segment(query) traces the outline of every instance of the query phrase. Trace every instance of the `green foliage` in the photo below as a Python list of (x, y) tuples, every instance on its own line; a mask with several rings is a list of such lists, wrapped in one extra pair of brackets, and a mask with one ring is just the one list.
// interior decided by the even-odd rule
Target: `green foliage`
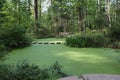
[(0, 63), (0, 79), (3, 80), (8, 80), (9, 78), (8, 79), (8, 74), (11, 74), (7, 72), (9, 72), (9, 67), (7, 65), (3, 64)]
[(0, 30), (0, 43), (4, 44), (5, 47), (12, 48), (20, 47), (25, 46), (29, 44), (30, 44), (31, 40), (31, 39), (26, 36), (25, 33), (25, 28), (18, 25), (12, 25), (14, 26), (4, 27), (1, 29)]
[(56, 77), (54, 76), (59, 77), (64, 77), (69, 76), (67, 74), (63, 73), (61, 69), (63, 67), (56, 61), (49, 69), (49, 73), (50, 71), (49, 75), (52, 75), (49, 77)]
[(46, 77), (43, 76), (47, 75), (43, 72), (44, 70), (38, 68), (38, 66), (31, 65), (27, 63), (21, 63), (23, 64), (15, 65), (10, 66), (12, 65), (0, 65), (1, 68), (0, 69), (1, 74), (0, 72), (1, 80), (9, 80), (7, 79), (12, 80), (44, 80)]
[(15, 66), (18, 67), (16, 69), (11, 71), (12, 73), (13, 71), (12, 75), (13, 73), (13, 78), (11, 75), (10, 77), (14, 79), (12, 80), (43, 80), (48, 77), (47, 71), (43, 69), (39, 69), (39, 67), (37, 66), (31, 65), (27, 63), (23, 63)]
[(109, 35), (111, 38), (111, 39), (115, 41), (115, 40), (119, 40), (120, 42), (120, 23), (116, 24), (115, 24), (110, 28)]
[(112, 26), (109, 31), (108, 35), (111, 40), (110, 39), (110, 44), (111, 46), (109, 47), (114, 48), (120, 48), (120, 24), (119, 23), (116, 23), (112, 24)]
[(5, 46), (3, 45), (5, 44), (0, 43), (0, 59), (4, 58), (3, 57), (3, 55), (4, 57), (7, 51)]
[(62, 74), (57, 73), (61, 71), (61, 66), (60, 68), (58, 63), (52, 64), (54, 65), (49, 68), (41, 68), (41, 70), (38, 66), (27, 64), (29, 63), (23, 62), (22, 64), (16, 65), (10, 65), (0, 64), (0, 79), (3, 80), (9, 80), (7, 79), (12, 80), (45, 80), (51, 78), (51, 80), (53, 75), (54, 77), (57, 76), (56, 79), (62, 76), (58, 76)]
[(4, 11), (2, 9), (6, 1), (4, 0), (0, 0), (0, 28), (3, 22), (3, 18), (5, 18), (5, 14), (1, 12)]
[(4, 43), (3, 45), (1, 42), (0, 47), (0, 52), (4, 51), (5, 49)]
[(4, 0), (0, 0), (0, 58), (1, 58), (10, 50), (14, 48), (27, 46), (28, 45), (31, 43), (31, 39), (26, 36), (26, 30), (30, 25), (30, 20), (31, 22), (30, 15), (30, 10), (28, 10), (28, 6), (29, 7), (27, 3), (29, 2), (25, 1), (15, 0), (8, 1)]
[(1, 10), (5, 2), (5, 0), (0, 0), (0, 10)]
[(97, 17), (95, 17), (94, 23), (95, 27), (94, 25), (93, 29), (102, 29), (106, 26), (108, 25), (106, 18), (105, 20), (105, 15), (101, 13), (102, 14), (97, 15)]
[[(29, 23), (31, 19), (30, 18), (30, 11), (28, 10), (27, 1), (20, 2), (22, 1), (19, 0), (17, 1), (13, 0), (11, 1), (6, 1), (6, 4), (5, 2), (3, 7), (2, 5), (2, 13), (6, 14), (4, 15), (6, 16), (2, 17), (3, 21), (2, 25), (0, 27), (0, 44), (2, 44), (6, 47), (11, 49), (13, 48), (25, 46), (29, 44), (31, 40), (25, 35), (26, 33), (26, 28), (31, 24)], [(12, 5), (9, 5), (10, 4)]]
[(33, 36), (36, 38), (40, 39), (41, 38), (47, 38), (51, 37), (51, 33), (50, 33), (49, 29), (41, 25), (41, 23), (37, 22), (36, 21), (37, 30), (35, 31)]
[(118, 41), (112, 41), (110, 45), (112, 45), (109, 47), (116, 49), (120, 49), (120, 42)]
[(82, 47), (80, 48), (87, 47), (103, 47), (107, 45), (108, 41), (105, 37), (106, 36), (104, 36), (101, 34), (95, 34), (91, 33), (93, 34), (86, 34), (78, 35), (74, 35), (70, 37), (66, 38), (66, 45), (70, 46), (71, 47)]

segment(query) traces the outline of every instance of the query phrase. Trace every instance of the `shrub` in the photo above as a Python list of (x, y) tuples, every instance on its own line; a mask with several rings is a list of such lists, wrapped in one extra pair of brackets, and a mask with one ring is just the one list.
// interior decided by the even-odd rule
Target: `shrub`
[(20, 47), (28, 45), (30, 42), (31, 41), (30, 38), (28, 38), (25, 34), (25, 28), (20, 26), (16, 26), (18, 25), (10, 27), (5, 27), (0, 29), (0, 43), (4, 44), (5, 47), (12, 48)]
[(16, 69), (11, 70), (10, 72), (12, 72), (12, 75), (9, 76), (13, 79), (11, 80), (43, 80), (49, 77), (48, 76), (47, 70), (43, 69), (39, 69), (39, 67), (34, 65), (30, 65), (30, 64), (24, 62), (24, 63), (17, 65), (16, 64)]
[(49, 77), (56, 77), (54, 76), (59, 77), (64, 77), (69, 76), (67, 74), (63, 73), (61, 69), (63, 67), (56, 61), (49, 69), (49, 73), (51, 76)]
[(25, 62), (21, 63), (23, 64), (16, 65), (12, 65), (0, 64), (0, 80), (46, 80), (46, 79), (50, 80), (48, 79), (55, 80), (59, 78), (64, 76), (62, 75), (65, 73), (61, 72), (61, 68), (59, 64), (58, 63), (52, 64), (54, 65), (49, 68), (40, 68), (37, 66), (29, 64)]
[[(45, 26), (41, 25), (41, 23), (37, 22), (36, 23), (37, 29), (35, 31), (33, 26), (33, 28), (32, 33), (33, 31), (33, 37), (36, 38), (40, 39), (43, 38), (47, 38), (52, 37), (52, 35), (49, 29)], [(34, 26), (34, 22), (33, 25)]]
[(116, 40), (120, 41), (120, 24), (118, 23), (119, 24), (114, 24), (110, 29), (109, 34), (110, 38), (114, 41)]
[(120, 42), (116, 41), (112, 42), (111, 42), (110, 46), (107, 47), (118, 49), (120, 49)]
[(0, 44), (0, 52), (6, 51), (5, 50), (5, 48), (4, 44)]
[(4, 59), (5, 54), (7, 54), (9, 50), (12, 50), (13, 48), (24, 47), (28, 45), (30, 45), (31, 41), (31, 39), (26, 36), (25, 33), (25, 28), (20, 26), (16, 26), (18, 25), (14, 26), (6, 27), (1, 27), (0, 32), (0, 59)]
[(5, 65), (0, 65), (1, 68), (0, 69), (1, 72), (0, 75), (1, 80), (9, 80), (7, 79), (12, 80), (43, 80), (47, 77), (44, 77), (44, 75), (48, 76), (44, 73), (43, 74), (43, 70), (39, 69), (38, 66), (31, 65), (27, 63), (21, 63), (23, 64), (15, 65), (10, 66), (12, 65), (7, 65), (3, 64)]
[(0, 60), (3, 60), (5, 55), (8, 51), (8, 49), (3, 45), (5, 44), (0, 44)]
[(66, 38), (66, 45), (73, 47), (82, 47), (80, 48), (87, 47), (103, 47), (107, 45), (108, 41), (102, 34), (84, 34), (80, 35), (76, 35)]
[(8, 74), (11, 74), (7, 72), (9, 72), (9, 68), (8, 65), (2, 64), (0, 62), (0, 80), (11, 80), (8, 78)]

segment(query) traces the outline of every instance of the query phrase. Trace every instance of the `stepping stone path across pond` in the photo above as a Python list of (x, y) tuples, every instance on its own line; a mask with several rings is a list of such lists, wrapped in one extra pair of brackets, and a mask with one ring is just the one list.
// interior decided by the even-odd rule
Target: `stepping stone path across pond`
[(57, 79), (60, 80), (120, 80), (120, 75), (116, 75), (108, 74), (85, 74), (83, 75), (79, 76), (81, 77), (74, 76), (70, 76), (65, 78)]
[(48, 42), (46, 41), (44, 42), (40, 41), (42, 42), (38, 41), (39, 42), (35, 41), (31, 43), (34, 44), (65, 44), (65, 41), (58, 41)]

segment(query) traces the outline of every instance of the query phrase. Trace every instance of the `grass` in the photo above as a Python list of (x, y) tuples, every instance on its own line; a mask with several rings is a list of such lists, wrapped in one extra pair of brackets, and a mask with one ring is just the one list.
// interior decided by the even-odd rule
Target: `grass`
[[(46, 67), (52, 64), (56, 61), (57, 61), (63, 66), (62, 70), (67, 74), (72, 75), (77, 75), (89, 73), (98, 73), (115, 74), (120, 74), (120, 50), (116, 50), (107, 48), (71, 48), (64, 45), (50, 44), (33, 44), (32, 46), (24, 48), (25, 49), (18, 49), (11, 52), (10, 52), (5, 61), (5, 63), (10, 64), (15, 63), (19, 63), (25, 60), (26, 60), (32, 64), (35, 64), (41, 67), (46, 66)], [(59, 39), (57, 39), (41, 39), (44, 41), (55, 41)], [(63, 38), (62, 40), (64, 40)]]

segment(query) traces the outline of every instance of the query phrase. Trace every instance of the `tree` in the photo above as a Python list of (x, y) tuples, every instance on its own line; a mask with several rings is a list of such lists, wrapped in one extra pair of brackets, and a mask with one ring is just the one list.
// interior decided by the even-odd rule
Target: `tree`
[(38, 0), (34, 0), (34, 13), (35, 21), (39, 20), (38, 19)]
[(4, 11), (2, 9), (6, 1), (4, 0), (0, 0), (0, 28), (2, 25), (4, 17), (5, 19), (5, 14), (1, 12)]
[(3, 22), (2, 26), (0, 30), (0, 45), (1, 43), (5, 45), (3, 46), (10, 48), (10, 49), (13, 48), (22, 46), (26, 43), (28, 42), (28, 44), (30, 40), (28, 40), (29, 38), (27, 40), (26, 31), (28, 27), (29, 25), (30, 27), (30, 13), (28, 9), (27, 2), (26, 0), (25, 1), (17, 0), (10, 0), (12, 1), (7, 1), (4, 5), (3, 9), (2, 13), (3, 12), (5, 16), (4, 17), (0, 17), (4, 19)]
[(106, 0), (106, 10), (108, 21), (108, 27), (110, 28), (111, 27), (111, 23), (110, 10), (110, 0)]
[(38, 0), (34, 0), (34, 35), (35, 33), (37, 39), (38, 35), (37, 37), (38, 34), (38, 28), (37, 24), (38, 20)]
[(82, 22), (84, 18), (84, 11), (83, 13), (84, 9), (84, 4), (85, 0), (77, 0), (79, 1), (75, 1), (77, 2), (76, 5), (77, 10), (79, 17), (79, 29), (81, 33), (83, 30), (83, 22)]

